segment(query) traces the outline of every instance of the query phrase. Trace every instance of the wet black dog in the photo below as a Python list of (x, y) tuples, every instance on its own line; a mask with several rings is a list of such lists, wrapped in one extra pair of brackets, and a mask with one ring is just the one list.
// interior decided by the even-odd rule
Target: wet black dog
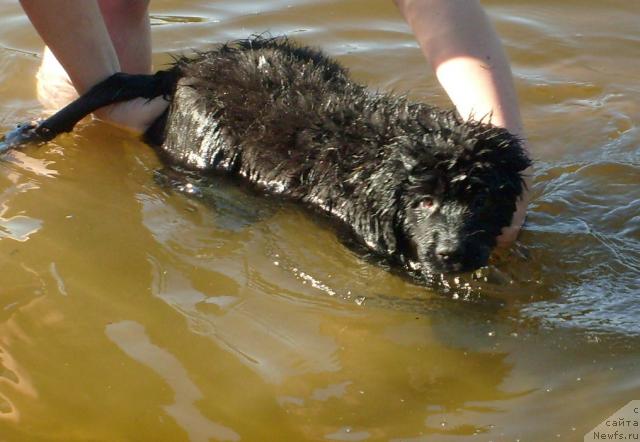
[(283, 38), (269, 39), (257, 38), (220, 46), (216, 49), (178, 60), (172, 69), (149, 76), (114, 75), (62, 111), (37, 126), (23, 127), (7, 139), (8, 146), (29, 139), (44, 140), (71, 129), (79, 119), (105, 104), (141, 96), (149, 98), (163, 94), (171, 98), (170, 110), (146, 133), (147, 140), (173, 165), (205, 173), (220, 172), (241, 176), (261, 189), (296, 200), (343, 223), (351, 230), (357, 241), (390, 263), (416, 276), (469, 270), (484, 266), (502, 228), (509, 225), (524, 184), (520, 173), (530, 164), (518, 139), (503, 129), (476, 122), (463, 122), (454, 112), (409, 102), (406, 98), (372, 92), (352, 81), (342, 67), (316, 50), (300, 47)]

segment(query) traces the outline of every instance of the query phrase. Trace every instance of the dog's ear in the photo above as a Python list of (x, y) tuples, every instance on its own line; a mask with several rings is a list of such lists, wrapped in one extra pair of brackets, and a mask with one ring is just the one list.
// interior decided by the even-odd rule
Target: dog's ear
[(476, 121), (466, 121), (453, 132), (458, 137), (457, 154), (439, 163), (440, 168), (448, 174), (450, 183), (455, 183), (462, 188), (468, 190), (475, 185), (498, 191), (502, 191), (520, 195), (524, 188), (524, 180), (520, 173), (532, 164), (524, 149), (522, 141), (505, 129)]
[[(489, 143), (493, 143), (495, 147), (491, 151), (488, 157), (489, 162), (493, 165), (493, 174), (499, 174), (499, 179), (503, 181), (502, 188), (508, 187), (518, 195), (522, 193), (525, 186), (525, 182), (521, 172), (528, 168), (532, 163), (524, 149), (522, 141), (517, 137), (513, 135), (506, 130), (501, 128), (496, 128), (492, 131), (492, 135), (485, 141), (479, 142), (479, 144)], [(481, 150), (485, 147), (480, 146)]]

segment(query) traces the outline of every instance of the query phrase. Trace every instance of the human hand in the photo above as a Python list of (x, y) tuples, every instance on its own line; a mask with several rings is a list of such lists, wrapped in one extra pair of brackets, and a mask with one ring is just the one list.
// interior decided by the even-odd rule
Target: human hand
[[(37, 88), (38, 98), (44, 108), (46, 113), (53, 114), (74, 100), (78, 98), (78, 94), (64, 69), (53, 55), (49, 49), (45, 48), (43, 60), (37, 74)], [(164, 111), (169, 104), (163, 97), (158, 97), (151, 100), (141, 98), (121, 103), (117, 103), (99, 110), (94, 115), (99, 119), (122, 128), (129, 130), (137, 134), (142, 134)]]
[(524, 179), (525, 187), (520, 198), (518, 200), (516, 204), (516, 210), (514, 213), (512, 220), (511, 225), (502, 229), (502, 233), (497, 238), (497, 245), (500, 247), (508, 247), (516, 240), (521, 228), (525, 221), (527, 209), (531, 195), (531, 191), (533, 168), (530, 167), (521, 172)]
[(97, 119), (104, 121), (137, 134), (143, 134), (166, 109), (170, 103), (162, 97), (157, 97), (151, 100), (143, 98), (139, 98), (129, 101), (114, 104), (99, 110), (94, 114)]

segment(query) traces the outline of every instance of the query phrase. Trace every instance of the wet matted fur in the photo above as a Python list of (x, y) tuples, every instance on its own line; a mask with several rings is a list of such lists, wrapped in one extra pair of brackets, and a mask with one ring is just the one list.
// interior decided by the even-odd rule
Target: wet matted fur
[[(410, 102), (407, 98), (368, 90), (350, 79), (346, 70), (317, 50), (297, 45), (284, 38), (254, 38), (218, 46), (213, 50), (178, 59), (172, 69), (154, 75), (154, 85), (145, 84), (144, 96), (167, 95), (172, 99), (169, 110), (145, 135), (168, 163), (205, 174), (223, 173), (241, 177), (264, 191), (296, 200), (348, 227), (356, 241), (384, 260), (418, 278), (440, 272), (466, 271), (485, 265), (502, 227), (509, 225), (524, 184), (521, 173), (530, 163), (519, 140), (504, 129), (473, 121), (465, 122), (453, 111), (444, 111), (426, 104)], [(93, 88), (103, 94), (118, 88), (116, 101), (136, 94), (129, 75), (116, 78), (118, 86), (109, 85)], [(48, 134), (61, 131), (43, 123), (37, 130)], [(57, 123), (61, 128), (71, 123)]]
[(510, 224), (517, 198), (524, 190), (520, 172), (530, 165), (519, 140), (504, 129), (476, 122), (464, 122), (454, 111), (443, 111), (423, 103), (412, 103), (405, 98), (371, 91), (351, 80), (345, 69), (316, 50), (298, 46), (285, 39), (252, 39), (224, 45), (215, 50), (178, 60), (176, 65), (178, 81), (160, 146), (161, 151), (174, 164), (204, 172), (220, 171), (241, 176), (261, 188), (299, 201), (347, 225), (358, 240), (376, 254), (413, 273), (463, 271), (485, 265), (501, 229)]

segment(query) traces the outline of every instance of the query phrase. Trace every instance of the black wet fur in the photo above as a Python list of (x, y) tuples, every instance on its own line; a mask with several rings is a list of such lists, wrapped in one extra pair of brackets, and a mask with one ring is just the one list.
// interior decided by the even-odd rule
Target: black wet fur
[(525, 187), (521, 174), (530, 164), (520, 141), (506, 130), (485, 123), (463, 121), (454, 111), (445, 111), (398, 96), (371, 91), (351, 80), (346, 70), (319, 51), (297, 45), (284, 38), (255, 38), (221, 45), (217, 49), (178, 59), (173, 68), (165, 72), (160, 93), (171, 97), (170, 109), (145, 133), (148, 140), (168, 163), (205, 174), (221, 172), (241, 177), (263, 190), (295, 200), (347, 226), (356, 240), (382, 259), (418, 278), (441, 272), (468, 271), (485, 265), (501, 229), (510, 224), (518, 197)]

